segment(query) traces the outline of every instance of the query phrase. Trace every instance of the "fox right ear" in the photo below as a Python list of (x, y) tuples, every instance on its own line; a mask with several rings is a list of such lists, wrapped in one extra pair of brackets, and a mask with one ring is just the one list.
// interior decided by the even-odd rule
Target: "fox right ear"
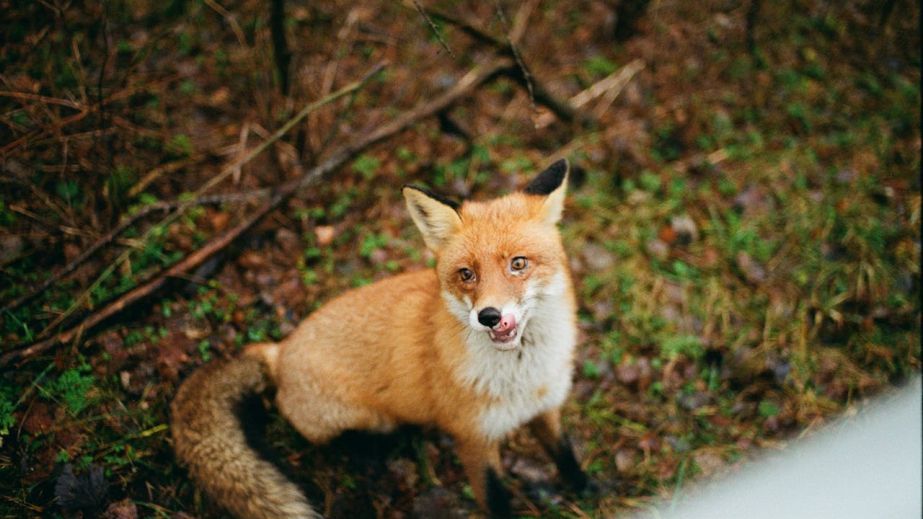
[(422, 234), (427, 247), (434, 252), (438, 251), (449, 237), (461, 227), (461, 220), (457, 211), (459, 204), (422, 188), (407, 185), (402, 190), (408, 211), (415, 224)]
[(538, 175), (529, 183), (523, 191), (525, 194), (544, 197), (541, 212), (541, 219), (548, 224), (554, 225), (560, 220), (564, 207), (568, 175), (570, 167), (567, 159), (560, 159)]

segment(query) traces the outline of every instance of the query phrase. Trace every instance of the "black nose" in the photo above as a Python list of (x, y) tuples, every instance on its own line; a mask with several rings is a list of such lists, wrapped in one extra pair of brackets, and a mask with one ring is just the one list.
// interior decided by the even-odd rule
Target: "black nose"
[(501, 314), (499, 310), (493, 307), (488, 307), (478, 312), (478, 319), (479, 323), (483, 325), (488, 327), (492, 327), (496, 325), (501, 319)]

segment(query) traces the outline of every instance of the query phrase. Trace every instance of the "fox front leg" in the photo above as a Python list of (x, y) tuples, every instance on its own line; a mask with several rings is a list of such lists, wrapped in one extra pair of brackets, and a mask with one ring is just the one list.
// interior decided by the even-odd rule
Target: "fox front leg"
[(466, 472), (476, 500), (481, 507), (487, 512), (491, 518), (507, 518), (512, 516), (510, 494), (501, 481), (500, 476), (502, 472), (500, 462), (498, 442), (477, 439), (461, 440), (457, 438), (458, 454)]
[(562, 479), (576, 492), (583, 492), (587, 489), (589, 481), (587, 475), (582, 469), (576, 457), (569, 439), (567, 435), (563, 433), (560, 420), (560, 410), (556, 409), (542, 414), (533, 419), (529, 424), (530, 430), (554, 462)]

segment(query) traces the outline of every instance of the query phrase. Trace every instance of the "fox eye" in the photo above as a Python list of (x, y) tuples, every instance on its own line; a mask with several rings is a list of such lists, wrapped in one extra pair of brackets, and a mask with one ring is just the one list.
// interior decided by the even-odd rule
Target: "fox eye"
[(518, 272), (524, 270), (528, 265), (528, 259), (521, 256), (516, 256), (511, 261), (510, 267), (513, 272)]
[(461, 268), (458, 272), (460, 278), (463, 282), (468, 283), (475, 281), (475, 273), (471, 270), (467, 268)]

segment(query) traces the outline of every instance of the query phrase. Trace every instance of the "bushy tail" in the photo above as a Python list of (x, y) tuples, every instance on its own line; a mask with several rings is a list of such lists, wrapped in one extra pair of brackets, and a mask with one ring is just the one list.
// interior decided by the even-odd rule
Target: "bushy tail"
[(313, 510), (300, 490), (269, 462), (260, 458), (258, 453), (248, 445), (236, 409), (244, 397), (263, 390), (267, 380), (263, 364), (255, 359), (245, 357), (228, 361), (212, 363), (199, 369), (183, 382), (171, 406), (172, 421), (171, 426), (176, 456), (187, 465), (192, 477), (210, 497), (241, 519), (298, 518), (320, 518), (319, 514)]

